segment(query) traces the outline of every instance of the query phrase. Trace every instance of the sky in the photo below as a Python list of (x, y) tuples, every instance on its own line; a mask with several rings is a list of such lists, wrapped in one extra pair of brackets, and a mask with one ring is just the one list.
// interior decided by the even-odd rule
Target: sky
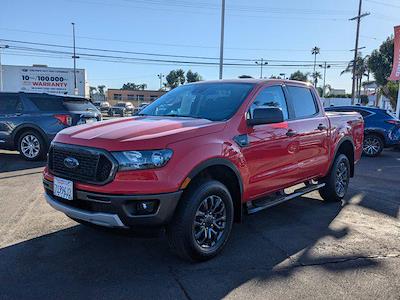
[[(218, 79), (219, 70), (218, 65), (221, 15), (220, 0), (43, 0), (0, 0), (0, 46), (5, 44), (23, 47), (69, 52), (71, 48), (55, 47), (19, 43), (28, 42), (72, 46), (72, 22), (76, 23), (76, 47), (120, 51), (116, 52), (82, 49), (78, 49), (78, 53), (97, 55), (93, 56), (81, 55), (77, 62), (77, 67), (86, 69), (90, 86), (104, 85), (108, 88), (121, 88), (125, 82), (146, 83), (149, 89), (159, 89), (158, 73), (168, 74), (170, 70), (180, 68), (197, 72), (206, 80)], [(347, 74), (340, 75), (347, 61), (352, 60), (355, 38), (356, 22), (347, 20), (357, 15), (359, 0), (282, 0), (278, 1), (258, 0), (226, 0), (225, 33), (225, 64), (223, 79), (234, 78), (244, 74), (259, 78), (261, 68), (254, 63), (262, 58), (269, 63), (263, 67), (263, 76), (279, 75), (285, 73), (287, 77), (296, 70), (313, 72), (311, 49), (316, 45), (321, 49), (317, 58), (318, 62), (331, 61), (332, 67), (326, 72), (326, 84), (351, 91), (351, 76)], [(393, 32), (393, 27), (400, 24), (400, 0), (364, 0), (362, 11), (371, 13), (362, 19), (359, 45), (364, 56), (372, 52)], [(13, 65), (45, 64), (54, 67), (73, 67), (73, 62), (69, 54), (45, 53), (34, 50), (19, 50), (2, 48), (2, 63)], [(198, 61), (211, 63), (205, 66), (192, 63)], [(290, 66), (294, 64), (301, 64), (307, 66)], [(316, 67), (322, 74), (324, 69)], [(170, 62), (159, 62), (166, 59)]]

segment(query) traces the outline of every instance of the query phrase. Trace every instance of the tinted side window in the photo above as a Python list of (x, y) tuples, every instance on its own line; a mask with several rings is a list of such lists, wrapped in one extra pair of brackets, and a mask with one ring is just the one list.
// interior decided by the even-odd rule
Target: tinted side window
[(0, 114), (13, 114), (22, 111), (22, 104), (19, 98), (19, 95), (0, 95)]
[(294, 86), (287, 86), (289, 92), (291, 96), (291, 99), (293, 103), (293, 107), (296, 118), (300, 118), (309, 117), (317, 113), (317, 107), (313, 97), (310, 90), (306, 88)]
[(40, 95), (29, 95), (28, 97), (40, 111), (50, 112), (55, 111), (65, 111), (65, 107), (64, 107), (62, 99), (58, 97), (54, 96), (50, 96), (44, 95), (46, 96)]
[(254, 101), (250, 107), (250, 114), (252, 114), (254, 110), (255, 109), (261, 107), (278, 107), (282, 109), (284, 120), (288, 120), (288, 111), (286, 102), (284, 94), (282, 89), (281, 86), (271, 86), (273, 87), (268, 87), (264, 89), (259, 93)]
[(371, 115), (371, 113), (365, 110), (355, 110), (363, 116), (363, 118), (364, 118), (370, 115)]

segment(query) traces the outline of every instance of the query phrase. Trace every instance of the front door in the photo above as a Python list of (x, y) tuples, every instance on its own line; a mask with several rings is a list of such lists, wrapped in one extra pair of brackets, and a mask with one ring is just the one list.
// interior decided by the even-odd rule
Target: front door
[(248, 186), (248, 195), (251, 200), (263, 195), (280, 189), (289, 185), (297, 179), (297, 164), (295, 160), (295, 155), (297, 150), (296, 137), (288, 133), (289, 123), (289, 112), (283, 88), (279, 85), (266, 87), (259, 92), (251, 105), (248, 113), (251, 114), (255, 108), (272, 106), (281, 108), (285, 121), (281, 123), (256, 125), (251, 127), (249, 126), (247, 130), (248, 145), (241, 150), (246, 160), (250, 174)]

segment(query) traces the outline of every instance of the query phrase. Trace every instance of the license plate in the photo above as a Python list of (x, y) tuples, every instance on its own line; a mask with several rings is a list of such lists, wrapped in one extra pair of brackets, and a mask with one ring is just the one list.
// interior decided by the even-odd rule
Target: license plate
[(54, 195), (67, 200), (73, 200), (73, 183), (72, 181), (57, 177), (54, 177), (53, 191)]

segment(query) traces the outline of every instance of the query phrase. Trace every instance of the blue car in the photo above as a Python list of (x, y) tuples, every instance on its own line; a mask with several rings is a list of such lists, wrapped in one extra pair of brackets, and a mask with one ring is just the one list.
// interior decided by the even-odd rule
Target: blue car
[(359, 113), (363, 116), (365, 124), (364, 137), (363, 154), (372, 157), (378, 156), (384, 148), (389, 147), (400, 146), (400, 121), (385, 110), (380, 108), (359, 106), (338, 106), (336, 107), (332, 107), (326, 108), (326, 111), (331, 111), (344, 112), (355, 111)]
[(23, 93), (25, 92), (14, 93), (0, 92), (0, 149), (18, 150), (23, 158), (30, 161), (44, 159), (51, 141), (59, 131), (70, 126), (98, 121), (101, 120), (101, 114), (93, 104), (88, 100), (84, 98), (65, 96), (60, 96), (41, 93)]

